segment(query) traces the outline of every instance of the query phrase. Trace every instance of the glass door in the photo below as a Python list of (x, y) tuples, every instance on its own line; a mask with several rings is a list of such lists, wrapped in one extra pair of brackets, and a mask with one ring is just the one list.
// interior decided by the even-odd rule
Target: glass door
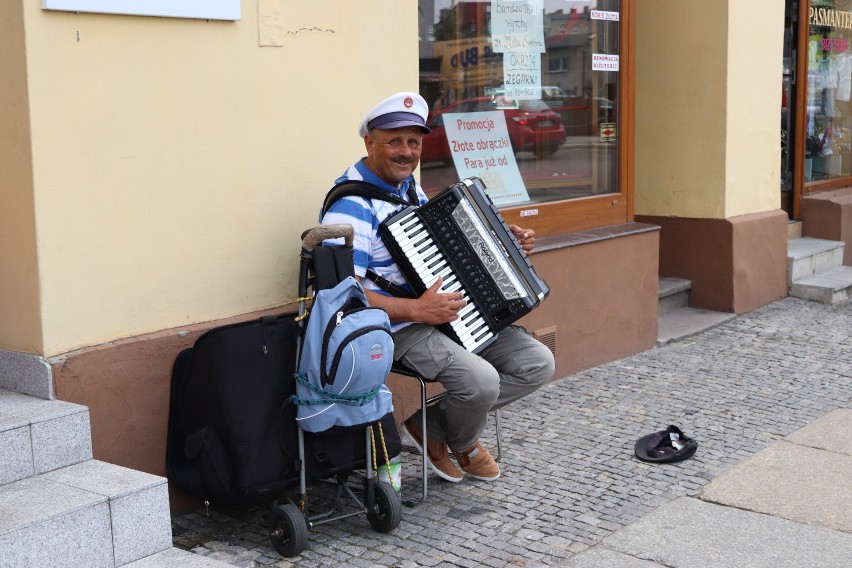
[(852, 176), (852, 27), (852, 0), (811, 0), (807, 14), (807, 35), (804, 43), (806, 72), (805, 99), (804, 127), (805, 160), (803, 176), (804, 180), (804, 193), (847, 186)]

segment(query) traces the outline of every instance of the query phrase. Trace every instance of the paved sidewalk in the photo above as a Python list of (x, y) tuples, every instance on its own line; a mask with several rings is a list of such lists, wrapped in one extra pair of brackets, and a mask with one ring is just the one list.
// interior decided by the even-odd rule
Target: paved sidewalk
[(852, 410), (838, 409), (758, 453), (710, 482), (702, 491), (699, 498), (682, 497), (664, 505), (632, 525), (603, 540), (601, 544), (573, 558), (568, 564), (574, 568), (659, 567), (711, 567), (752, 568), (801, 567), (846, 568), (852, 565), (852, 434)]
[[(201, 511), (173, 519), (175, 546), (244, 567), (418, 566), (517, 567), (572, 566), (579, 568), (631, 567), (852, 567), (852, 336), (852, 302), (829, 306), (787, 298), (696, 336), (564, 378), (502, 411), (504, 440), (503, 477), (491, 483), (468, 480), (452, 485), (431, 476), (428, 501), (413, 509), (404, 508), (401, 526), (389, 535), (375, 533), (362, 515), (320, 526), (310, 532), (308, 549), (296, 558), (283, 559), (269, 545), (264, 509), (212, 511), (209, 518)], [(641, 435), (665, 428), (674, 423), (700, 444), (695, 457), (675, 464), (647, 464), (634, 459), (633, 444)], [(418, 490), (416, 456), (404, 455), (404, 491), (415, 496)]]

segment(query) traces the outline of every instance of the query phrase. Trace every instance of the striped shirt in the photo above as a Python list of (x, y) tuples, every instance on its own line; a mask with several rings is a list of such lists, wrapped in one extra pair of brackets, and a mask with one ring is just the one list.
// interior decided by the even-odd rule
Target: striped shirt
[[(354, 232), (354, 258), (355, 272), (362, 280), (364, 288), (385, 295), (391, 295), (378, 288), (375, 283), (365, 277), (368, 268), (393, 283), (411, 290), (378, 233), (379, 224), (392, 214), (401, 210), (402, 206), (385, 201), (355, 196), (346, 196), (334, 202), (321, 220), (322, 224), (346, 223), (352, 225)], [(412, 175), (395, 188), (380, 178), (368, 168), (363, 159), (348, 168), (342, 176), (335, 180), (335, 184), (350, 180), (364, 181), (406, 199), (409, 185), (414, 183), (420, 206), (428, 201), (425, 194)], [(393, 326), (394, 331), (403, 326)]]

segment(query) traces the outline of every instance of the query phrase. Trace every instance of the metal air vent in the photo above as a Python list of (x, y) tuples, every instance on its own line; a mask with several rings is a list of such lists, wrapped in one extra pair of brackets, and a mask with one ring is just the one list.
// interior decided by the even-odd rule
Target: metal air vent
[(533, 332), (533, 336), (549, 348), (556, 358), (556, 342), (557, 330), (556, 326), (551, 326)]

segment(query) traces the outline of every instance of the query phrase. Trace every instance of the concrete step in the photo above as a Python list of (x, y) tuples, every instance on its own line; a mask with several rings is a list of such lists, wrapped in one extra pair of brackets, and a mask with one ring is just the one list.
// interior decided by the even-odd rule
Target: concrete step
[(94, 460), (84, 462), (10, 483), (0, 487), (0, 568), (43, 566), (77, 568), (83, 566), (90, 568), (122, 566), (173, 547), (167, 485), (165, 478)]
[(788, 220), (787, 230), (788, 240), (790, 239), (801, 238), (803, 235), (803, 225), (801, 221)]
[(0, 388), (0, 477), (0, 486), (43, 473), (91, 459), (92, 451), (89, 413), (87, 407), (62, 401), (41, 399)]
[[(93, 459), (89, 413), (85, 406), (54, 400), (46, 400), (0, 388), (0, 568), (16, 568), (42, 566), (76, 568), (81, 567), (94, 568), (123, 566), (168, 550), (172, 547), (171, 522), (166, 479)], [(176, 560), (172, 566), (191, 565)]]
[(52, 375), (51, 366), (40, 356), (0, 349), (0, 388), (48, 400), (54, 399)]
[(835, 241), (805, 237), (788, 240), (787, 265), (787, 281), (789, 286), (801, 279), (841, 266), (843, 261), (844, 245), (843, 241)]
[(687, 307), (689, 302), (689, 292), (691, 289), (691, 281), (687, 279), (664, 277), (660, 277), (658, 288), (658, 313), (662, 315), (671, 311), (682, 308)]
[(737, 315), (729, 312), (720, 312), (687, 307), (683, 307), (667, 312), (659, 317), (657, 346), (661, 346), (705, 331), (733, 319)]
[(136, 561), (126, 565), (126, 568), (234, 568), (234, 565), (222, 562), (205, 556), (174, 548), (171, 548), (161, 552)]
[(852, 267), (844, 266), (839, 266), (813, 275), (794, 280), (790, 288), (790, 295), (799, 298), (818, 302), (830, 305), (849, 299), (852, 295)]
[(664, 277), (659, 278), (658, 331), (657, 345), (659, 346), (700, 333), (727, 321), (733, 318), (736, 314), (692, 308), (689, 305), (689, 295), (691, 288), (691, 281), (687, 279)]

